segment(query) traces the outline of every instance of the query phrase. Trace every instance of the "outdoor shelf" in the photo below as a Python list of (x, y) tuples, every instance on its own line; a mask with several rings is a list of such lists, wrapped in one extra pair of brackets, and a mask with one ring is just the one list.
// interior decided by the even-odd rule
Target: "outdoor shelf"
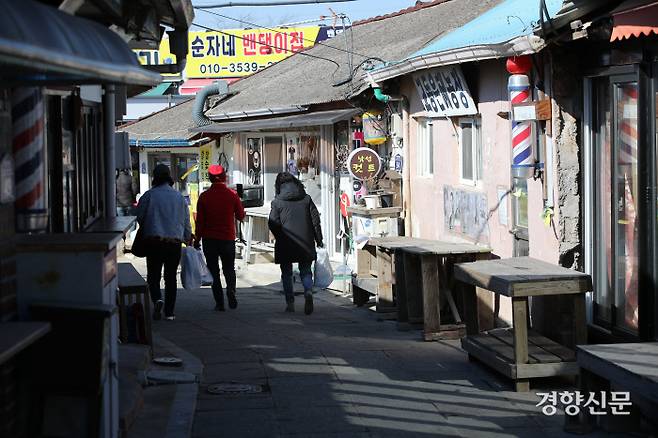
[(469, 336), (462, 340), (462, 348), (468, 352), (470, 357), (475, 357), (508, 377), (514, 379), (545, 377), (561, 375), (578, 375), (578, 366), (575, 360), (575, 352), (531, 330), (528, 331), (528, 363), (524, 364), (516, 363), (514, 353), (513, 328), (507, 328), (490, 330), (477, 335)]
[(136, 216), (119, 216), (121, 217), (101, 218), (97, 220), (88, 228), (84, 231), (92, 233), (122, 233), (125, 237), (136, 222)]
[(0, 324), (0, 365), (12, 358), (47, 334), (51, 329), (50, 323), (46, 322), (7, 322)]

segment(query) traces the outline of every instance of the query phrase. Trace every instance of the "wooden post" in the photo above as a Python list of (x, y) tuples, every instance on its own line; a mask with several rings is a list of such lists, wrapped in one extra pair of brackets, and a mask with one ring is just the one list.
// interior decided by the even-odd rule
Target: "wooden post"
[(421, 274), (420, 261), (418, 256), (406, 252), (402, 249), (404, 264), (406, 289), (407, 307), (409, 323), (414, 324), (421, 324), (423, 321), (422, 283)]
[(425, 254), (420, 256), (421, 262), (422, 293), (423, 303), (424, 340), (435, 340), (437, 335), (440, 330), (440, 288), (438, 270), (439, 256), (432, 254)]
[(404, 257), (401, 250), (395, 248), (394, 252), (395, 268), (395, 292), (397, 301), (398, 323), (398, 328), (404, 328), (404, 325), (408, 323), (407, 297), (406, 290), (406, 279), (404, 261)]
[(377, 302), (377, 312), (384, 312), (393, 310), (394, 306), (393, 301), (393, 288), (392, 265), (392, 259), (391, 254), (379, 247), (377, 247), (376, 251), (378, 275)]
[(586, 297), (584, 293), (573, 295), (574, 309), (574, 319), (573, 336), (575, 345), (568, 347), (575, 348), (576, 345), (582, 345), (587, 344), (587, 333), (586, 310)]
[[(528, 364), (528, 331), (527, 318), (528, 314), (527, 309), (527, 297), (512, 297), (513, 325), (513, 332), (514, 354), (515, 364)], [(525, 392), (529, 391), (529, 379), (515, 379), (515, 387), (517, 392)]]

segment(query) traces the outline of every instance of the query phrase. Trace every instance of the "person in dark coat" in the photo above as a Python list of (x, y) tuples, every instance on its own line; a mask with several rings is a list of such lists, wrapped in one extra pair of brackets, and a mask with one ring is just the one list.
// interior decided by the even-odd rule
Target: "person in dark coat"
[(311, 266), (317, 255), (315, 246), (323, 247), (323, 239), (319, 213), (311, 198), (306, 192), (302, 183), (289, 172), (278, 173), (275, 183), (276, 198), (272, 201), (268, 225), (276, 240), (275, 245), (275, 263), (280, 265), (283, 287), (285, 294), (287, 312), (294, 312), (294, 297), (292, 275), (292, 263), (298, 263), (300, 274), (304, 288), (305, 302), (305, 313), (310, 315), (313, 311), (313, 300), (312, 291), (313, 281)]

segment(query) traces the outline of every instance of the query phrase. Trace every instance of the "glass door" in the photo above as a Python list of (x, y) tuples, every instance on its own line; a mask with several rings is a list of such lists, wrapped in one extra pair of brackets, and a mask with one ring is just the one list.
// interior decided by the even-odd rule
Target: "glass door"
[(595, 293), (594, 298), (594, 319), (597, 324), (615, 331), (634, 335), (638, 335), (639, 311), (638, 293), (640, 266), (641, 242), (639, 218), (639, 195), (641, 191), (638, 170), (639, 157), (638, 150), (639, 139), (638, 130), (638, 82), (634, 75), (595, 78), (593, 82), (593, 139), (594, 215), (593, 277)]

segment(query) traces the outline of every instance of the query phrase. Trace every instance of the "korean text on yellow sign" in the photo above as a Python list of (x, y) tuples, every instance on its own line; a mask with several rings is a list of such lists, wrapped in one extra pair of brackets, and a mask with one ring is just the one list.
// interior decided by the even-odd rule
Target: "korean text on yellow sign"
[[(320, 27), (309, 27), (237, 30), (229, 30), (218, 32), (190, 32), (188, 36), (189, 43), (185, 73), (188, 78), (215, 78), (247, 76), (306, 48), (314, 45), (319, 33)], [(166, 37), (161, 43), (159, 50), (135, 50), (141, 63), (147, 65), (175, 63), (177, 58), (170, 52), (169, 41)]]

